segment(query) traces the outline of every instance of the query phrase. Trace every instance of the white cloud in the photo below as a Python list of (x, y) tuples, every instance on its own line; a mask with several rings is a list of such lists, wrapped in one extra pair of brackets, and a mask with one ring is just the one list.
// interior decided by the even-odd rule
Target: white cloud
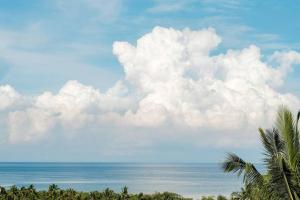
[[(259, 123), (273, 114), (277, 106), (284, 103), (293, 107), (300, 105), (298, 100), (295, 96), (288, 94), (281, 94), (274, 89), (272, 85), (278, 85), (283, 82), (282, 67), (274, 68), (261, 61), (260, 49), (255, 46), (240, 50), (230, 50), (225, 54), (210, 56), (209, 53), (222, 41), (213, 29), (205, 29), (198, 31), (191, 31), (187, 29), (182, 31), (157, 27), (150, 33), (138, 39), (136, 48), (127, 42), (115, 42), (114, 51), (124, 68), (127, 80), (145, 96), (140, 102), (149, 102), (156, 105), (157, 110), (150, 110), (155, 113), (162, 113), (161, 120), (166, 119), (166, 114), (173, 121), (190, 126), (216, 128), (236, 128)], [(149, 107), (149, 103), (140, 105), (136, 115), (142, 118), (139, 113)], [(290, 60), (297, 60), (300, 56), (297, 52)], [(294, 63), (289, 62), (288, 66)]]
[(15, 89), (8, 85), (3, 85), (5, 86), (0, 86), (0, 111), (1, 111), (8, 108), (12, 106), (20, 99), (20, 95)]
[(36, 141), (45, 137), (47, 132), (53, 128), (55, 122), (51, 112), (48, 112), (45, 110), (34, 108), (27, 108), (27, 109), (20, 111), (14, 111), (10, 112), (8, 117), (9, 129), (10, 133), (9, 134), (9, 138), (10, 142), (15, 143)]
[(285, 76), (288, 72), (292, 70), (291, 66), (296, 64), (300, 64), (300, 58), (299, 53), (295, 51), (291, 51), (281, 52), (276, 51), (275, 53), (271, 55), (269, 59), (271, 61), (269, 62), (274, 62), (279, 65), (279, 69), (282, 75)]
[[(31, 106), (22, 110), (14, 111), (9, 114), (9, 124), (11, 132), (11, 136), (10, 138), (12, 142), (16, 142), (34, 140), (35, 132), (39, 138), (46, 135), (48, 131), (55, 127), (62, 127), (65, 131), (84, 128), (86, 126), (97, 122), (99, 117), (112, 111), (116, 112), (120, 112), (123, 110), (128, 108), (131, 102), (127, 97), (122, 97), (117, 95), (122, 95), (122, 83), (119, 82), (105, 94), (103, 94), (98, 90), (90, 86), (86, 86), (76, 81), (69, 81), (63, 86), (57, 94), (53, 94), (50, 92), (45, 92), (34, 99)], [(28, 131), (28, 134), (24, 134), (24, 130)]]
[[(195, 31), (185, 29), (181, 31), (170, 28), (155, 27), (153, 31), (140, 38), (135, 45), (125, 42), (114, 42), (113, 51), (124, 68), (125, 78), (119, 81), (106, 92), (101, 92), (91, 86), (87, 86), (75, 81), (68, 81), (57, 94), (46, 92), (35, 97), (31, 105), (24, 108), (11, 111), (9, 115), (10, 138), (11, 142), (24, 142), (44, 138), (53, 128), (61, 128), (66, 132), (73, 130), (84, 129), (91, 126), (146, 127), (162, 127), (166, 125), (175, 127), (211, 130), (248, 130), (263, 125), (270, 125), (278, 106), (284, 103), (294, 109), (299, 108), (300, 104), (299, 98), (292, 94), (280, 92), (278, 88), (284, 83), (287, 72), (291, 70), (292, 65), (300, 63), (300, 54), (294, 51), (284, 52), (275, 52), (266, 62), (261, 59), (262, 55), (258, 47), (252, 45), (247, 48), (239, 50), (229, 50), (223, 54), (211, 55), (212, 51), (219, 45), (221, 39), (212, 28)], [(242, 136), (236, 135), (231, 137), (247, 141), (251, 136), (246, 132)], [(227, 138), (227, 143), (231, 140)]]

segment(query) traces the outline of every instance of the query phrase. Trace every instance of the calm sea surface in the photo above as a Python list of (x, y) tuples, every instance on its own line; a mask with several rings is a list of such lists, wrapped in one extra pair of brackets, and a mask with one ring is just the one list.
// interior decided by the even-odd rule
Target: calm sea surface
[(186, 196), (197, 196), (209, 194), (215, 195), (220, 194), (228, 195), (233, 191), (238, 190), (242, 185), (241, 180), (234, 175), (223, 173), (219, 164), (158, 164), (124, 163), (0, 163), (0, 186), (7, 186), (13, 185), (22, 186), (26, 186), (33, 183), (37, 189), (47, 189), (49, 184), (55, 183), (61, 188), (73, 188), (84, 191), (102, 190), (108, 187), (116, 191), (120, 191), (123, 186), (128, 186), (130, 192), (137, 192), (151, 193), (157, 191), (171, 191)]

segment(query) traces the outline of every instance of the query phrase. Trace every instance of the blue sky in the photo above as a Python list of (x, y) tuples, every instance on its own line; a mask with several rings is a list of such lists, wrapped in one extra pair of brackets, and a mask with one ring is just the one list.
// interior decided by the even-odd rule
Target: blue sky
[[(77, 123), (77, 118), (73, 118), (63, 112), (56, 111), (62, 109), (54, 103), (59, 101), (58, 97), (51, 101), (56, 109), (55, 114), (41, 122), (33, 120), (32, 111), (40, 108), (35, 99), (46, 91), (52, 92), (53, 97), (69, 80), (75, 80), (67, 89), (83, 91), (91, 90), (80, 86), (89, 86), (104, 94), (119, 81), (126, 85), (129, 97), (119, 101), (130, 102), (143, 96), (147, 96), (149, 88), (139, 91), (140, 87), (133, 76), (136, 72), (129, 74), (129, 66), (137, 64), (123, 61), (121, 57), (126, 54), (119, 45), (113, 53), (113, 45), (115, 41), (125, 41), (135, 46), (138, 39), (152, 32), (155, 26), (170, 28), (181, 31), (185, 28), (192, 30), (202, 30), (211, 27), (215, 32), (222, 41), (215, 44), (210, 52), (211, 56), (225, 54), (230, 49), (241, 51), (253, 44), (260, 49), (261, 62), (267, 63), (270, 56), (277, 52), (300, 52), (300, 31), (299, 14), (300, 5), (292, 1), (288, 1), (198, 0), (155, 0), (151, 1), (121, 0), (104, 1), (100, 0), (28, 0), (24, 1), (10, 0), (0, 0), (0, 85), (10, 85), (18, 94), (22, 100), (1, 111), (2, 127), (2, 143), (0, 150), (5, 153), (0, 156), (1, 161), (155, 161), (213, 162), (222, 159), (224, 152), (233, 150), (253, 160), (257, 160), (260, 150), (256, 142), (245, 145), (212, 145), (215, 137), (221, 137), (219, 144), (227, 138), (238, 138), (239, 132), (251, 132), (255, 130), (253, 124), (247, 122), (237, 128), (222, 131), (236, 133), (225, 135), (213, 125), (192, 127), (185, 125), (177, 127), (177, 114), (157, 127), (134, 125), (118, 126), (100, 123), (100, 125), (92, 128), (89, 124), (75, 129), (59, 128), (67, 123)], [(288, 69), (287, 74), (279, 78), (283, 83), (270, 91), (284, 103), (291, 102), (291, 108), (297, 107), (300, 96), (300, 70), (297, 58), (295, 58), (294, 65)], [(35, 128), (26, 135), (26, 130), (22, 133), (12, 133), (23, 138), (20, 143), (10, 142), (11, 132), (16, 131), (17, 127), (6, 125), (7, 121), (23, 119), (19, 116), (25, 117), (32, 125), (26, 129)], [(135, 113), (137, 106), (144, 102), (140, 99), (131, 107), (126, 109)], [(46, 123), (52, 129), (46, 130), (37, 128), (35, 123), (40, 124)], [(56, 115), (69, 116), (68, 121), (57, 122)], [(202, 105), (194, 105), (204, 112), (211, 110)], [(292, 100), (285, 98), (287, 93), (293, 95)], [(167, 106), (167, 116), (174, 114)], [(78, 115), (91, 112), (79, 110)], [(30, 140), (36, 133), (39, 139)], [(126, 113), (123, 106), (118, 113)], [(258, 86), (257, 93), (263, 94)], [(179, 121), (189, 119), (178, 117)], [(40, 139), (44, 132), (47, 137)], [(145, 102), (157, 101), (153, 98)], [(247, 141), (248, 135), (244, 135), (244, 140)], [(259, 126), (270, 124), (263, 122)], [(197, 132), (209, 133), (197, 135)], [(268, 103), (272, 99), (264, 99)], [(48, 112), (50, 108), (42, 108)], [(104, 112), (101, 107), (100, 115)], [(176, 124), (172, 121), (175, 117)]]
[[(195, 29), (214, 27), (223, 39), (223, 49), (245, 47), (251, 44), (256, 44), (266, 52), (283, 49), (299, 50), (299, 41), (298, 37), (300, 28), (297, 22), (299, 6), (292, 1), (266, 1), (262, 2), (244, 1), (224, 1), (220, 0), (206, 1), (121, 1), (114, 4), (118, 9), (110, 8), (106, 12), (87, 6), (79, 6), (85, 2), (76, 3), (66, 0), (63, 7), (59, 1), (31, 1), (21, 2), (2, 0), (0, 24), (1, 30), (28, 35), (28, 40), (36, 40), (37, 45), (25, 44), (23, 48), (16, 45), (16, 49), (23, 49), (34, 52), (54, 54), (71, 54), (75, 51), (81, 54), (79, 58), (83, 65), (88, 64), (104, 73), (108, 73), (114, 81), (122, 77), (122, 70), (112, 52), (112, 43), (117, 40), (122, 40), (133, 42), (156, 26), (171, 27), (181, 29), (187, 27)], [(55, 69), (40, 70), (41, 66), (31, 65), (27, 67), (33, 71), (28, 74), (33, 77), (22, 76), (21, 71), (9, 72), (10, 64), (3, 61), (1, 83), (8, 83), (25, 92), (33, 93), (45, 89), (57, 89), (68, 80), (74, 78), (87, 83), (106, 88), (113, 83), (106, 81), (104, 83), (97, 78), (83, 77), (79, 75), (70, 75), (70, 70), (60, 66)], [(46, 77), (48, 72), (59, 77), (50, 80)], [(86, 49), (77, 50), (75, 45), (84, 45)]]

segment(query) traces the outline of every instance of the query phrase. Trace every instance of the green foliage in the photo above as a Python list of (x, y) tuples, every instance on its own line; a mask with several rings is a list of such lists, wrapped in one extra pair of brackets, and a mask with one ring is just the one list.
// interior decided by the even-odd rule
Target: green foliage
[(204, 196), (200, 199), (203, 200), (229, 200), (224, 196), (220, 195), (216, 197), (212, 196)]
[(267, 173), (262, 175), (256, 169), (254, 165), (245, 161), (234, 154), (228, 154), (228, 155), (222, 166), (225, 172), (231, 172), (235, 173), (239, 176), (243, 174), (245, 187), (239, 192), (232, 193), (232, 199), (237, 200), (253, 200), (258, 199), (275, 200), (280, 199), (295, 200), (299, 200), (300, 192), (300, 146), (298, 124), (300, 116), (300, 111), (297, 116), (295, 121), (293, 114), (285, 107), (281, 107), (278, 111), (276, 125), (273, 129), (267, 130), (259, 129), (262, 144), (264, 148), (264, 162), (267, 168)]
[(228, 199), (224, 196), (220, 195), (217, 197), (217, 200), (226, 200)]
[(16, 186), (12, 186), (11, 188), (7, 189), (0, 187), (0, 200), (192, 200), (188, 198), (184, 198), (177, 194), (168, 192), (151, 194), (145, 194), (141, 193), (137, 194), (129, 194), (127, 187), (124, 187), (121, 192), (122, 193), (117, 193), (112, 190), (108, 188), (101, 192), (97, 191), (89, 192), (79, 192), (72, 189), (68, 189), (64, 190), (59, 188), (58, 186), (53, 184), (54, 185), (50, 185), (47, 191), (37, 191), (33, 185), (26, 187), (17, 188)]
[(205, 197), (205, 196), (200, 199), (202, 200), (214, 200), (216, 199), (212, 196), (209, 196)]

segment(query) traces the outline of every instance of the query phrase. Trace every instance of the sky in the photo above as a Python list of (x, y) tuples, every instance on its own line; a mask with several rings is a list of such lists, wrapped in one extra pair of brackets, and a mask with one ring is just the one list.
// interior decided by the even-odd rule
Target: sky
[(300, 5), (293, 1), (268, 0), (264, 1), (228, 0), (65, 0), (0, 0), (0, 161), (131, 162), (221, 162), (227, 152), (234, 152), (251, 161), (260, 162), (262, 150), (257, 131), (259, 127), (272, 128), (278, 107), (285, 104), (295, 113), (300, 107), (300, 31), (299, 14)]

